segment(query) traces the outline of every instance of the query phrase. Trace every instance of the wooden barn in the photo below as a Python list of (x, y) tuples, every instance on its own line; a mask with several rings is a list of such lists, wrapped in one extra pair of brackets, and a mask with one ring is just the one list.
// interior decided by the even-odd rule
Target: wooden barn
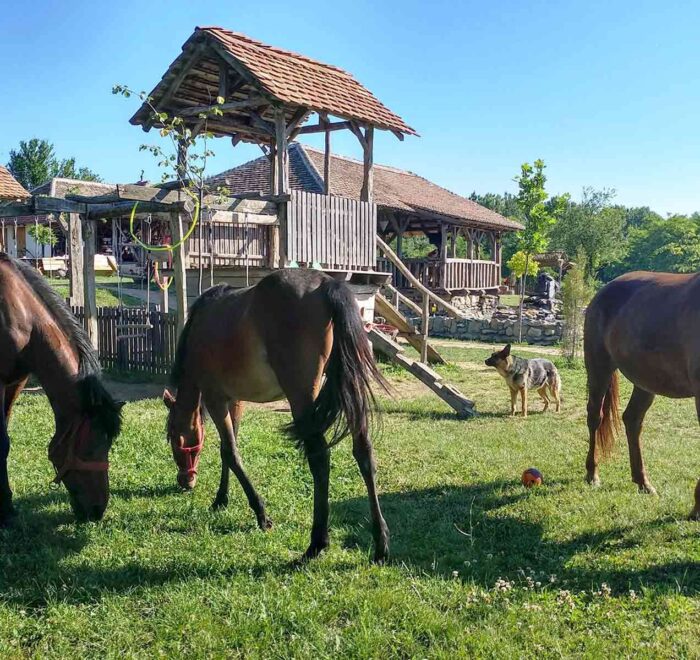
[[(455, 194), (411, 172), (381, 165), (374, 165), (374, 202), (376, 206), (377, 222), (375, 230), (385, 242), (395, 244), (396, 252), (413, 275), (431, 290), (448, 298), (482, 292), (496, 293), (501, 280), (501, 238), (504, 232), (520, 230), (522, 226), (468, 199)], [(324, 152), (299, 143), (289, 144), (289, 183), (293, 193), (306, 193), (310, 200), (325, 193), (324, 170), (326, 163)], [(214, 189), (224, 189), (233, 193), (250, 193), (267, 189), (270, 173), (270, 162), (263, 157), (226, 171), (209, 179), (208, 184)], [(329, 194), (344, 201), (360, 201), (363, 177), (363, 162), (333, 154), (330, 159), (330, 179)], [(310, 241), (313, 245), (315, 227), (312, 223), (295, 239), (302, 244), (294, 253), (301, 265), (310, 265), (313, 257), (323, 268), (332, 265), (333, 255), (313, 253), (303, 241)], [(426, 236), (430, 253), (420, 258), (405, 258), (403, 252), (403, 239), (407, 236)], [(410, 283), (390, 260), (378, 255), (376, 270), (390, 272), (395, 285), (402, 290), (410, 288)], [(304, 195), (298, 195), (303, 204)]]

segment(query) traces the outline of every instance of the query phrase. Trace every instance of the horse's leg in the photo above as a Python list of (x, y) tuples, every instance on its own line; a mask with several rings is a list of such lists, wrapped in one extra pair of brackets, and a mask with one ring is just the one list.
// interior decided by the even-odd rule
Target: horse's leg
[[(694, 496), (694, 507), (690, 514), (689, 518), (696, 521), (700, 521), (700, 479), (696, 486)], [(696, 409), (699, 422), (700, 420), (700, 395), (695, 397)]]
[(628, 442), (631, 472), (633, 482), (637, 484), (641, 492), (656, 494), (656, 491), (650, 482), (643, 461), (640, 438), (644, 416), (654, 401), (655, 395), (635, 386), (629, 402), (622, 416), (625, 427)]
[(211, 508), (218, 509), (226, 506), (228, 502), (228, 468), (234, 473), (242, 487), (248, 500), (250, 506), (256, 516), (259, 527), (264, 530), (270, 529), (272, 525), (266, 514), (263, 500), (258, 494), (244, 470), (240, 456), (237, 449), (236, 434), (243, 408), (240, 402), (235, 402), (229, 407), (228, 403), (217, 399), (205, 398), (206, 405), (219, 434), (221, 442), (222, 473), (218, 492)]
[(589, 393), (587, 407), (587, 424), (589, 432), (589, 449), (586, 462), (587, 475), (586, 479), (588, 483), (594, 486), (600, 485), (600, 479), (598, 469), (600, 454), (596, 441), (596, 435), (602, 421), (603, 412), (601, 408), (614, 370), (606, 368), (597, 372), (593, 368), (589, 368), (588, 379), (589, 379), (588, 388)]
[(353, 437), (353, 453), (367, 488), (369, 501), (373, 524), (373, 534), (375, 545), (375, 553), (374, 558), (375, 562), (383, 562), (388, 558), (389, 550), (389, 530), (381, 512), (376, 485), (376, 463), (374, 457), (373, 447), (368, 433), (365, 431)]
[(12, 502), (12, 493), (9, 483), (9, 477), (7, 469), (7, 463), (10, 447), (10, 440), (7, 427), (13, 405), (27, 382), (27, 377), (6, 386), (0, 386), (0, 511), (0, 527), (2, 527), (15, 512)]
[(545, 385), (543, 386), (537, 390), (544, 403), (543, 413), (544, 411), (545, 413), (548, 409), (549, 403), (549, 399), (547, 395), (547, 386)]

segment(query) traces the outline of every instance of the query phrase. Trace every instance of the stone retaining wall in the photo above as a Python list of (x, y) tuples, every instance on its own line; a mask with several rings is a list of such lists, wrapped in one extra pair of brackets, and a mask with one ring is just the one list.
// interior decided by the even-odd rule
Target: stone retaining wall
[[(430, 316), (429, 333), (430, 337), (475, 340), (493, 343), (507, 343), (517, 340), (518, 330), (517, 312), (503, 312), (499, 310), (490, 318), (457, 319), (441, 316)], [(526, 312), (523, 319), (523, 340), (530, 344), (543, 345), (552, 345), (561, 342), (563, 324), (563, 320), (550, 314)], [(414, 316), (411, 320), (415, 327), (420, 329), (420, 319)]]

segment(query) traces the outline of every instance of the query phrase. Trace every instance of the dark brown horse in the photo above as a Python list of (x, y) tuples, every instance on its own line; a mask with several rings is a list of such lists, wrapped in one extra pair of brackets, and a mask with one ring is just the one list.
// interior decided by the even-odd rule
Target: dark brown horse
[(49, 399), (55, 418), (55, 434), (49, 445), (49, 457), (56, 470), (55, 483), (65, 483), (76, 518), (80, 520), (97, 520), (103, 516), (109, 498), (108, 465), (108, 451), (120, 427), (120, 405), (115, 402), (101, 383), (99, 363), (86, 334), (59, 296), (31, 266), (0, 253), (0, 525), (6, 524), (14, 513), (7, 469), (10, 441), (7, 426), (12, 407), (31, 373), (37, 377)]
[[(624, 275), (605, 286), (595, 297), (588, 308), (585, 324), (585, 360), (588, 377), (588, 422), (590, 446), (587, 461), (587, 480), (594, 485), (599, 484), (598, 465), (600, 458), (608, 454), (620, 425), (617, 369), (634, 384), (632, 396), (622, 416), (628, 441), (632, 478), (642, 492), (655, 493), (646, 471), (641, 452), (640, 436), (644, 417), (657, 394), (675, 398), (695, 398), (697, 414), (700, 420), (700, 275), (637, 272)], [(690, 517), (700, 520), (700, 481), (695, 490), (695, 505)]]
[(228, 500), (229, 469), (237, 476), (261, 529), (272, 527), (263, 502), (245, 472), (235, 443), (244, 401), (263, 402), (288, 399), (294, 419), (289, 430), (305, 454), (314, 480), (314, 509), (311, 541), (304, 557), (313, 558), (328, 545), (329, 448), (349, 432), (353, 441), (353, 453), (368, 489), (375, 545), (375, 560), (382, 561), (388, 556), (388, 529), (380, 510), (375, 481), (375, 463), (369, 432), (369, 420), (373, 404), (370, 380), (386, 385), (377, 370), (357, 305), (348, 286), (316, 270), (297, 269), (276, 271), (251, 288), (237, 290), (222, 284), (206, 291), (194, 304), (180, 340), (172, 373), (172, 384), (178, 389), (176, 398), (166, 391), (163, 398), (169, 409), (168, 436), (178, 468), (178, 484), (187, 489), (194, 487), (204, 435), (201, 405), (203, 401), (221, 438), (221, 479), (213, 508), (226, 507)]

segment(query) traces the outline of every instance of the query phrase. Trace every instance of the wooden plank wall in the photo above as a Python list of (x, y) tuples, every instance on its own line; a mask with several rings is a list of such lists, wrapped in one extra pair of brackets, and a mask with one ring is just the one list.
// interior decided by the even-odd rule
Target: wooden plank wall
[[(220, 222), (205, 222), (202, 227), (204, 232), (202, 257), (205, 265), (209, 265), (211, 257), (210, 244), (213, 249), (215, 266), (241, 266), (262, 267), (268, 264), (270, 245), (270, 225)], [(199, 266), (200, 248), (199, 229), (195, 231), (188, 241), (187, 253), (190, 260), (190, 267)]]
[[(100, 363), (104, 369), (159, 375), (168, 375), (174, 358), (177, 342), (177, 319), (175, 314), (141, 308), (97, 307), (98, 340), (98, 351)], [(85, 322), (84, 307), (71, 306), (72, 311), (81, 323)], [(150, 328), (142, 327), (150, 324)]]
[(377, 219), (375, 204), (345, 198), (292, 190), (287, 213), (287, 259), (310, 267), (314, 262), (327, 269), (374, 270), (376, 261), (376, 245)]

